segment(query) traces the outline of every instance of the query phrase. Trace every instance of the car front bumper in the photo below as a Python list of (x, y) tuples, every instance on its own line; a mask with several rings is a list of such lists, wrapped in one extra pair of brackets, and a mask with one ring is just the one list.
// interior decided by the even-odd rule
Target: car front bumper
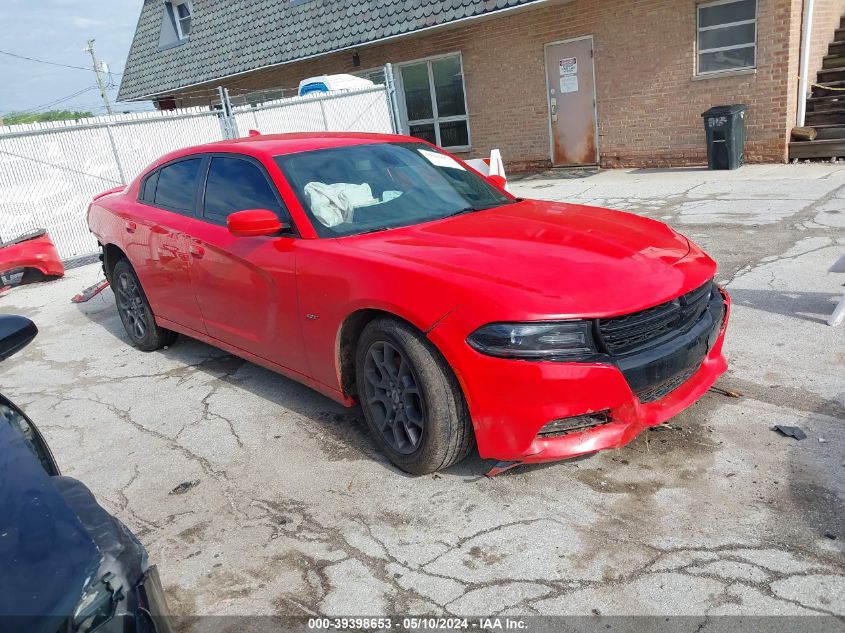
[[(666, 345), (646, 359), (608, 363), (527, 362), (490, 357), (477, 353), (465, 343), (466, 335), (458, 320), (447, 317), (429, 332), (429, 337), (440, 348), (455, 371), (464, 392), (474, 427), (480, 457), (512, 464), (556, 461), (625, 445), (648, 427), (659, 425), (697, 401), (728, 368), (722, 349), (730, 311), (730, 298), (720, 290), (724, 313), (719, 322)], [(683, 378), (679, 385), (658, 399), (644, 404), (630, 387), (640, 374), (661, 370), (668, 377)], [(605, 411), (609, 422), (585, 430), (555, 437), (542, 437), (537, 434), (551, 421)], [(682, 368), (694, 356), (696, 362), (684, 373)]]
[[(138, 588), (138, 612), (136, 618), (143, 614), (144, 619), (153, 626), (147, 628), (152, 633), (173, 633), (164, 591), (158, 573), (156, 566), (151, 566), (148, 570)], [(135, 632), (140, 630), (136, 627)]]
[(165, 596), (156, 567), (152, 565), (144, 574), (137, 585), (126, 593), (117, 604), (114, 615), (96, 629), (97, 633), (173, 633)]

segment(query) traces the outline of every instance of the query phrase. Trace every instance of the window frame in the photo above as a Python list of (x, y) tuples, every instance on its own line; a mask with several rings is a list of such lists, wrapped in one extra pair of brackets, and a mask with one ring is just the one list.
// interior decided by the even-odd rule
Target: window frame
[[(696, 3), (695, 69), (695, 75), (699, 77), (705, 77), (717, 75), (751, 71), (757, 69), (758, 53), (758, 46), (759, 0), (755, 0), (754, 13), (753, 19), (728, 22), (712, 26), (704, 27), (700, 26), (701, 16), (701, 10), (706, 8), (736, 3), (743, 0), (712, 0), (705, 2)], [(702, 32), (739, 26), (754, 24), (754, 38), (752, 43), (705, 49), (700, 48), (700, 37)], [(753, 48), (754, 61), (752, 65), (709, 71), (701, 71), (700, 66), (701, 54), (713, 53), (730, 50), (736, 50), (744, 48)]]
[[(147, 188), (152, 178), (155, 178), (155, 186), (157, 190), (159, 173), (159, 169), (154, 169), (144, 176), (139, 187), (137, 201), (143, 204), (151, 204), (146, 198)], [(155, 195), (155, 191), (153, 191), (152, 197), (154, 202)]]
[[(193, 8), (191, 0), (170, 0), (169, 3), (176, 32), (179, 41), (181, 41), (189, 39), (193, 30)], [(182, 18), (180, 18), (178, 11), (178, 7), (183, 5), (187, 6), (192, 24), (189, 32), (185, 34), (182, 27)]]
[(280, 210), (279, 215), (280, 222), (288, 224), (290, 228), (275, 236), (262, 236), (266, 237), (300, 237), (299, 232), (288, 208), (278, 188), (272, 179), (267, 169), (261, 161), (252, 156), (231, 152), (215, 152), (205, 154), (207, 160), (200, 175), (200, 187), (196, 204), (196, 218), (208, 224), (224, 227), (228, 230), (227, 223), (205, 216), (205, 202), (208, 180), (212, 159), (217, 158), (224, 158), (243, 161), (249, 163), (258, 168), (276, 199)]
[[(414, 138), (414, 140), (383, 141), (377, 140), (360, 144), (356, 144), (341, 146), (332, 146), (282, 153), (274, 156), (273, 160), (297, 203), (307, 222), (318, 239), (335, 239), (352, 238), (365, 234), (360, 232), (344, 234), (338, 234), (319, 220), (313, 212), (308, 202), (303, 195), (305, 187), (300, 187), (298, 183), (290, 178), (286, 162), (290, 157), (310, 153), (328, 152), (333, 150), (350, 151), (359, 148), (377, 145), (393, 145), (406, 146), (413, 145), (416, 150), (428, 149), (432, 152), (442, 154), (450, 158), (456, 158), (461, 170), (477, 178), (493, 190), (496, 194), (504, 197), (508, 201), (496, 206), (503, 206), (520, 200), (510, 193), (501, 191), (489, 183), (485, 177), (472, 169), (468, 169), (459, 158), (451, 156), (447, 150), (433, 145), (422, 139)], [(386, 227), (386, 230), (398, 229), (441, 221), (451, 216), (446, 215), (445, 217), (429, 219), (414, 223)]]
[[(401, 104), (402, 127), (405, 134), (410, 136), (410, 126), (415, 125), (433, 125), (435, 134), (435, 145), (451, 152), (466, 152), (472, 149), (472, 140), (464, 68), (461, 50), (460, 51), (406, 61), (395, 65), (398, 71), (395, 75), (395, 79), (402, 97)], [(464, 108), (465, 114), (443, 117), (439, 117), (437, 108), (436, 89), (431, 62), (443, 59), (453, 58), (458, 57), (462, 80)], [(420, 64), (425, 62), (427, 70), (429, 83), (429, 90), (432, 107), (432, 118), (409, 120), (401, 68)], [(467, 132), (467, 144), (458, 146), (441, 146), (440, 123), (448, 123), (456, 121), (465, 121)]]
[[(207, 169), (208, 159), (207, 155), (200, 153), (196, 153), (177, 158), (160, 165), (145, 174), (139, 186), (136, 201), (141, 204), (173, 213), (186, 217), (196, 218), (198, 210), (197, 204), (200, 193), (200, 186), (204, 186), (204, 179), (203, 175)], [(190, 160), (200, 160), (200, 165), (198, 171), (197, 185), (193, 195), (192, 208), (188, 210), (157, 204), (154, 199), (150, 201), (143, 199), (141, 196), (146, 193), (146, 182), (154, 175), (159, 174), (159, 180), (156, 184), (156, 193), (160, 179), (160, 174), (161, 170), (178, 163), (187, 161)]]

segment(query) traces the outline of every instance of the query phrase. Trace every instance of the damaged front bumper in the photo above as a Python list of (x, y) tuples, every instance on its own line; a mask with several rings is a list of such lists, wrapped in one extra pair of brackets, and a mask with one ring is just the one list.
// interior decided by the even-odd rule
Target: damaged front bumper
[[(557, 461), (626, 445), (648, 427), (659, 425), (697, 401), (728, 368), (722, 350), (730, 309), (730, 298), (719, 288), (708, 304), (708, 316), (689, 331), (645, 353), (596, 363), (525, 362), (483, 356), (467, 348), (457, 366), (472, 368), (458, 377), (466, 395), (475, 431), (480, 457), (500, 461), (488, 474), (493, 475), (519, 464)], [(548, 435), (548, 424), (574, 418), (588, 416), (596, 415), (596, 425), (573, 424), (577, 431)], [(447, 319), (438, 327), (436, 337), (444, 339), (455, 334), (446, 331), (450, 325)]]

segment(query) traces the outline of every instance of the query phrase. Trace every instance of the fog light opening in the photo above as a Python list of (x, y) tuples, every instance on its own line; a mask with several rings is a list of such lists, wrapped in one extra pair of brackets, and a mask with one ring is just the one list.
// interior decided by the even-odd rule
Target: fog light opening
[(553, 420), (542, 427), (538, 434), (539, 437), (546, 438), (558, 437), (580, 432), (606, 424), (610, 422), (609, 410), (605, 410), (599, 412), (564, 418)]

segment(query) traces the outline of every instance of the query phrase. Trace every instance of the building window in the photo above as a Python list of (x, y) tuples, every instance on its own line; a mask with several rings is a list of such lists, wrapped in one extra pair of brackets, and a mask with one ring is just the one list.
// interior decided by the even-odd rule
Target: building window
[(192, 6), (190, 0), (173, 0), (171, 4), (172, 10), (177, 32), (179, 39), (183, 39), (188, 38), (191, 32)]
[(400, 71), (408, 134), (423, 139), (445, 148), (456, 149), (465, 149), (470, 147), (470, 139), (466, 106), (461, 55), (455, 55), (400, 65)]
[(752, 69), (756, 67), (756, 22), (757, 0), (719, 0), (700, 4), (697, 8), (697, 74), (702, 75), (744, 69)]
[(164, 4), (164, 8), (159, 38), (159, 51), (181, 45), (188, 41), (192, 28), (192, 7), (191, 0), (167, 0)]

